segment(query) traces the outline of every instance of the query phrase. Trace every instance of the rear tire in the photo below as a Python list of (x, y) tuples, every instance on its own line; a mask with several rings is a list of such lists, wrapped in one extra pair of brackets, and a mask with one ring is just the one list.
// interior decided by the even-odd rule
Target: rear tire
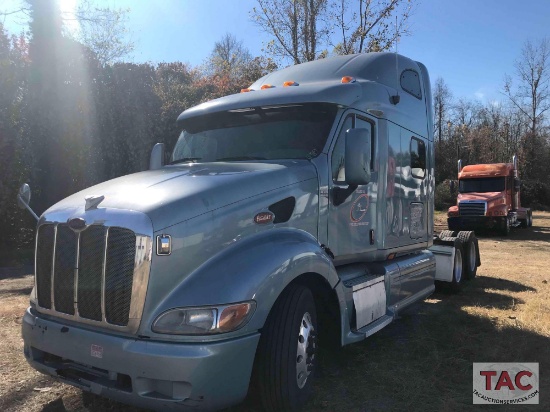
[(510, 219), (507, 217), (506, 217), (503, 222), (501, 233), (504, 236), (508, 236), (510, 233), (511, 228)]
[(527, 227), (532, 227), (533, 222), (532, 213), (529, 209), (528, 214), (527, 223)]
[(520, 227), (523, 228), (527, 228), (528, 226), (528, 220), (529, 220), (527, 216), (526, 219), (518, 219), (520, 223)]
[(466, 280), (471, 280), (475, 278), (477, 273), (477, 268), (480, 264), (479, 244), (474, 232), (472, 231), (462, 231), (458, 233), (457, 238), (461, 240), (463, 244), (463, 249), (464, 273)]
[(453, 230), (444, 230), (440, 232), (439, 237), (439, 238), (443, 238), (456, 237), (458, 232)]
[(256, 361), (256, 376), (259, 395), (264, 409), (268, 411), (292, 411), (300, 409), (306, 402), (311, 392), (315, 373), (316, 361), (316, 344), (317, 320), (315, 304), (311, 290), (303, 285), (295, 284), (289, 286), (278, 299), (268, 317), (260, 339)]
[(453, 278), (451, 283), (450, 288), (453, 293), (457, 293), (461, 290), (464, 278), (464, 261), (463, 257), (464, 255), (464, 251), (462, 241), (455, 237), (454, 245), (455, 249), (455, 256), (453, 264)]

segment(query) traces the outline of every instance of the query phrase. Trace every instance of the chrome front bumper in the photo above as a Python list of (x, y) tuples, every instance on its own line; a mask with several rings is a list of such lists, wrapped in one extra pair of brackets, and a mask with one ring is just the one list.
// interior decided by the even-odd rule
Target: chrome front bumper
[(65, 325), (52, 320), (44, 319), (29, 308), (24, 315), (22, 329), (25, 356), (30, 365), (39, 371), (84, 390), (122, 402), (156, 410), (215, 410), (239, 403), (244, 399), (247, 393), (256, 349), (260, 337), (259, 333), (225, 341), (209, 343), (170, 343), (123, 337)]

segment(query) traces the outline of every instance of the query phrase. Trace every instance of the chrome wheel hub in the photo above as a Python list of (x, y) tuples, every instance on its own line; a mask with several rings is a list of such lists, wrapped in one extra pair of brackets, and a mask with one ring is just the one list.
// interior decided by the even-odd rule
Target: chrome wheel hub
[(315, 332), (309, 312), (305, 312), (303, 316), (300, 327), (297, 346), (296, 369), (296, 374), (297, 384), (300, 389), (304, 387), (313, 368), (313, 364), (315, 357), (315, 350), (316, 346), (315, 339)]

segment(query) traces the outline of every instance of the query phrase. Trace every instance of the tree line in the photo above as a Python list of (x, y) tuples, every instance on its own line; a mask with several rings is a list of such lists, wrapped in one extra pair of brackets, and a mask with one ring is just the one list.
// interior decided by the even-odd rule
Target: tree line
[[(127, 11), (98, 8), (87, 0), (81, 3), (76, 14), (83, 29), (77, 37), (65, 28), (66, 18), (53, 1), (27, 0), (19, 10), (29, 16), (29, 31), (22, 35), (10, 34), (0, 23), (0, 163), (2, 167), (0, 182), (0, 248), (25, 248), (33, 244), (35, 222), (28, 213), (16, 207), (15, 195), (22, 182), (29, 182), (33, 191), (32, 206), (38, 214), (69, 194), (105, 180), (146, 169), (152, 146), (159, 141), (172, 148), (179, 134), (175, 119), (183, 110), (210, 99), (238, 92), (260, 77), (280, 67), (333, 55), (388, 50), (399, 36), (411, 34), (408, 22), (415, 2), (404, 0), (259, 0), (249, 16), (271, 37), (263, 56), (253, 56), (242, 42), (229, 33), (215, 43), (208, 59), (197, 67), (181, 62), (152, 64), (128, 62), (133, 43), (125, 39)], [(508, 104), (482, 104), (461, 99), (456, 100), (441, 78), (434, 83), (434, 94), (437, 177), (438, 183), (456, 177), (456, 159), (461, 156), (466, 163), (508, 161), (515, 152), (520, 156), (527, 194), (541, 207), (550, 206), (545, 178), (550, 170), (550, 149), (546, 119), (548, 76), (546, 60), (538, 69), (540, 54), (547, 53), (545, 42), (538, 45), (529, 44), (523, 53), (533, 54), (534, 74), (538, 71), (536, 108), (529, 104), (527, 82), (529, 67), (507, 78), (504, 89)]]

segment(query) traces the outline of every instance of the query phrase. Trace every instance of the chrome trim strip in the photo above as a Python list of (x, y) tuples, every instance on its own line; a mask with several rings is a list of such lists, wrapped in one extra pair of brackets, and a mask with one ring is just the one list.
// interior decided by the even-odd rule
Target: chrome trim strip
[(54, 281), (55, 283), (55, 260), (56, 252), (57, 236), (57, 232), (58, 226), (56, 223), (54, 226), (54, 233), (52, 258), (51, 279), (50, 289), (51, 297), (51, 305), (50, 303), (51, 308), (50, 310), (54, 311), (55, 309), (55, 296), (54, 292), (55, 286)]
[(108, 226), (105, 236), (105, 242), (103, 260), (102, 270), (101, 289), (101, 308), (102, 322), (107, 323), (105, 313), (106, 313), (105, 308), (105, 291), (106, 279), (105, 281), (106, 273), (106, 264), (108, 245), (109, 233), (110, 229)]
[(153, 252), (153, 238), (136, 234), (136, 252), (134, 264), (134, 272), (128, 325), (135, 323), (139, 326), (139, 322), (142, 316), (149, 278), (151, 261), (151, 257)]
[(37, 225), (37, 229), (35, 238), (34, 261), (34, 285), (33, 292), (31, 292), (31, 296), (30, 299), (31, 303), (34, 303), (37, 307), (38, 305), (38, 299), (37, 272), (37, 255), (38, 241), (39, 231), (41, 226)]
[(80, 261), (80, 246), (81, 232), (77, 232), (76, 259), (74, 273), (74, 288), (73, 286), (74, 300), (73, 304), (74, 306), (74, 312), (76, 316), (79, 316), (78, 307), (78, 280)]

